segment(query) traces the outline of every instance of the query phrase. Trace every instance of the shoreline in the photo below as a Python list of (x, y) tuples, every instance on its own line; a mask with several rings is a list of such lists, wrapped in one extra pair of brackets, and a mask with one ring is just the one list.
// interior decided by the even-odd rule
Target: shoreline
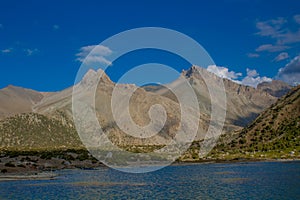
[(189, 163), (224, 163), (228, 163), (245, 162), (258, 162), (275, 161), (281, 162), (294, 161), (300, 161), (300, 158), (296, 157), (298, 158), (264, 158), (260, 159), (256, 158), (247, 158), (229, 159), (211, 159), (195, 161), (177, 161), (173, 163), (184, 163), (182, 164)]
[[(67, 168), (53, 169), (54, 172), (44, 170), (32, 170), (17, 172), (13, 172), (0, 174), (0, 182), (5, 181), (29, 180), (52, 180), (59, 176), (59, 174), (54, 171), (58, 171), (68, 169), (89, 170), (95, 170), (99, 169), (108, 168), (110, 168), (104, 165), (101, 165), (96, 167), (90, 168)], [(174, 162), (168, 166), (186, 166), (190, 165), (207, 164), (223, 164), (244, 163), (266, 162), (298, 162), (300, 161), (299, 157), (294, 159), (250, 159), (228, 160), (207, 160), (192, 162), (193, 161), (178, 162)], [(146, 166), (148, 165), (144, 165), (142, 166)], [(155, 166), (159, 166), (159, 163), (158, 165)]]
[(25, 180), (50, 180), (54, 179), (58, 176), (59, 176), (58, 174), (51, 172), (46, 172), (40, 171), (42, 172), (38, 172), (32, 173), (34, 172), (20, 173), (12, 173), (0, 175), (0, 182), (3, 181), (8, 181)]

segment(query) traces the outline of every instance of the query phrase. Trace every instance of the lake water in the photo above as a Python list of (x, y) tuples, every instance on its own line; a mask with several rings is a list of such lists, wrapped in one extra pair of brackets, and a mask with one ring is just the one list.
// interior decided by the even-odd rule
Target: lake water
[(89, 199), (281, 199), (300, 199), (300, 161), (292, 162), (260, 162), (220, 164), (198, 164), (175, 166), (171, 166), (155, 172), (143, 174), (129, 174), (106, 168), (95, 170), (68, 170), (56, 171), (60, 175), (54, 180), (27, 180), (0, 182), (0, 199)]

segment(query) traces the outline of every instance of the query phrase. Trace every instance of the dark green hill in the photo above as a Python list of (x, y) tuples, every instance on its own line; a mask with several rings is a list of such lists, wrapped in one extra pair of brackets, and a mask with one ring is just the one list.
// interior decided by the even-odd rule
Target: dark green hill
[(294, 88), (286, 95), (280, 99), (268, 109), (259, 115), (249, 126), (245, 128), (238, 134), (229, 135), (222, 137), (220, 143), (211, 154), (212, 157), (223, 158), (245, 157), (248, 158), (254, 157), (267, 158), (277, 158), (298, 157), (300, 149), (300, 85)]

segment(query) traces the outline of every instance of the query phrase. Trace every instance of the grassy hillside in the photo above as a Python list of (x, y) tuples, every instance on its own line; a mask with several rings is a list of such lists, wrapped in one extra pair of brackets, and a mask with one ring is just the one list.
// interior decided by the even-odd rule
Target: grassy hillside
[(50, 118), (46, 116), (34, 113), (29, 113), (27, 114), (21, 114), (11, 117), (7, 118), (4, 120), (0, 121), (0, 149), (5, 150), (31, 151), (34, 150), (49, 150), (82, 148), (82, 144), (78, 136), (74, 126), (72, 122), (68, 120), (64, 117), (63, 113), (58, 113), (57, 117), (52, 117)]
[(217, 146), (211, 154), (212, 157), (224, 158), (233, 157), (255, 157), (280, 158), (295, 157), (299, 156), (300, 146), (300, 86), (299, 86), (291, 90), (287, 95), (280, 99), (268, 109), (259, 115), (259, 117), (252, 123), (238, 134), (227, 135), (221, 138), (220, 144)]

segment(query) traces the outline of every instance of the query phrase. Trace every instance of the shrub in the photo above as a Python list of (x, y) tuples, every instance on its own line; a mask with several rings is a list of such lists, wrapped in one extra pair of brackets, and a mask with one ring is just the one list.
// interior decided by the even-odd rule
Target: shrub
[(246, 143), (246, 139), (244, 138), (243, 138), (239, 140), (239, 144), (245, 144)]
[(13, 163), (9, 162), (10, 163), (6, 163), (5, 166), (8, 167), (16, 167)]
[(19, 167), (26, 168), (26, 166), (22, 164), (20, 164), (16, 166)]

